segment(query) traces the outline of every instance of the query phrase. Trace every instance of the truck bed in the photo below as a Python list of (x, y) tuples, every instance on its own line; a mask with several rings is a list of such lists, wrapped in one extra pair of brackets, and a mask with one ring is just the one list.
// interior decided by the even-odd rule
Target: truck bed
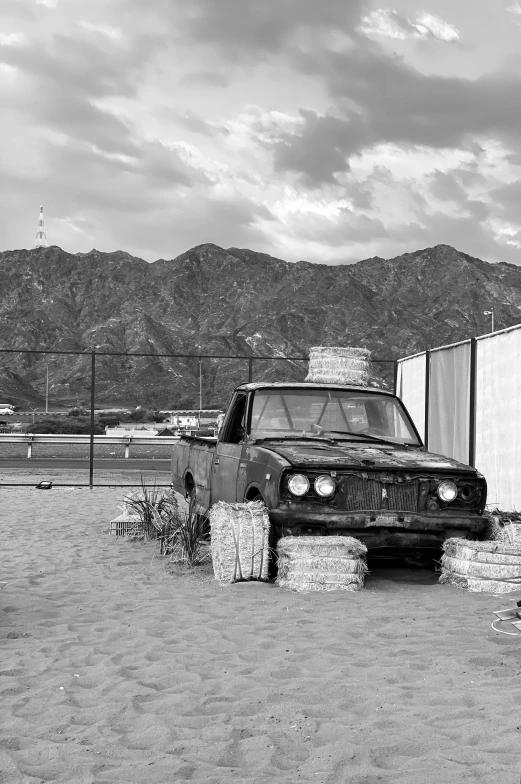
[(210, 504), (210, 483), (217, 439), (212, 437), (183, 436), (175, 446), (172, 459), (172, 475), (174, 489), (183, 495), (187, 493), (186, 475), (190, 474), (195, 481), (196, 499), (196, 511), (202, 513), (206, 512)]

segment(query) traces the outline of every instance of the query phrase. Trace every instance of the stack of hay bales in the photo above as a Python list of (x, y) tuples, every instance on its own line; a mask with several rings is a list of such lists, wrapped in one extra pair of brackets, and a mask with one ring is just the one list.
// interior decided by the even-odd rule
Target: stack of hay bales
[(500, 594), (521, 591), (521, 547), (512, 545), (499, 541), (473, 541), (457, 538), (450, 538), (444, 542), (444, 554), (441, 559), (442, 571), (439, 582), (456, 586), (472, 592), (486, 592)]
[(310, 348), (310, 354), (308, 374), (305, 381), (316, 383), (368, 385), (371, 374), (370, 359), (370, 351), (363, 348), (324, 347), (320, 346)]
[(280, 538), (277, 546), (278, 556), (278, 569), (277, 584), (281, 587), (298, 592), (315, 591), (330, 591), (337, 590), (356, 591), (363, 587), (364, 576), (367, 571), (365, 556), (368, 548), (360, 541), (352, 537), (342, 536), (292, 536)]
[(238, 504), (230, 504), (220, 501), (211, 507), (209, 514), (211, 533), (211, 554), (215, 578), (222, 583), (231, 583), (249, 580), (267, 580), (269, 560), (269, 535), (270, 523), (267, 509), (261, 501), (255, 501)]

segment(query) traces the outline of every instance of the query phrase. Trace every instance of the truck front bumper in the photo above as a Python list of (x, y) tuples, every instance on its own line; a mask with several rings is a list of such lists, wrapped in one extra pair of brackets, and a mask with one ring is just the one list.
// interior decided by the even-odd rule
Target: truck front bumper
[(452, 537), (473, 538), (478, 539), (483, 537), (487, 528), (487, 517), (471, 515), (406, 513), (368, 510), (354, 513), (306, 510), (292, 511), (276, 509), (269, 511), (270, 520), (277, 536), (304, 535), (349, 535), (360, 539), (369, 547), (421, 547), (438, 546), (447, 538)]

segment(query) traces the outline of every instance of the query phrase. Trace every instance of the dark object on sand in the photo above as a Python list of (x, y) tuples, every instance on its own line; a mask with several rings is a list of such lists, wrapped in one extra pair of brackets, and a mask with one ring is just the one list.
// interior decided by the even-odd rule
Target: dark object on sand
[(41, 489), (48, 490), (52, 489), (53, 482), (42, 480), (37, 486), (36, 484), (36, 489)]

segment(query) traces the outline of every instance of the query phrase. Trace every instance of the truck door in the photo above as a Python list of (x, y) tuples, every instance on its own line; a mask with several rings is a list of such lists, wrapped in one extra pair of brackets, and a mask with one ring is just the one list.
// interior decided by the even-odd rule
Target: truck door
[(243, 439), (245, 434), (247, 393), (237, 393), (231, 402), (229, 410), (222, 427), (216, 447), (212, 472), (211, 491), (211, 502), (224, 501), (228, 503), (233, 503), (237, 501), (237, 484), (240, 461), (243, 449)]

